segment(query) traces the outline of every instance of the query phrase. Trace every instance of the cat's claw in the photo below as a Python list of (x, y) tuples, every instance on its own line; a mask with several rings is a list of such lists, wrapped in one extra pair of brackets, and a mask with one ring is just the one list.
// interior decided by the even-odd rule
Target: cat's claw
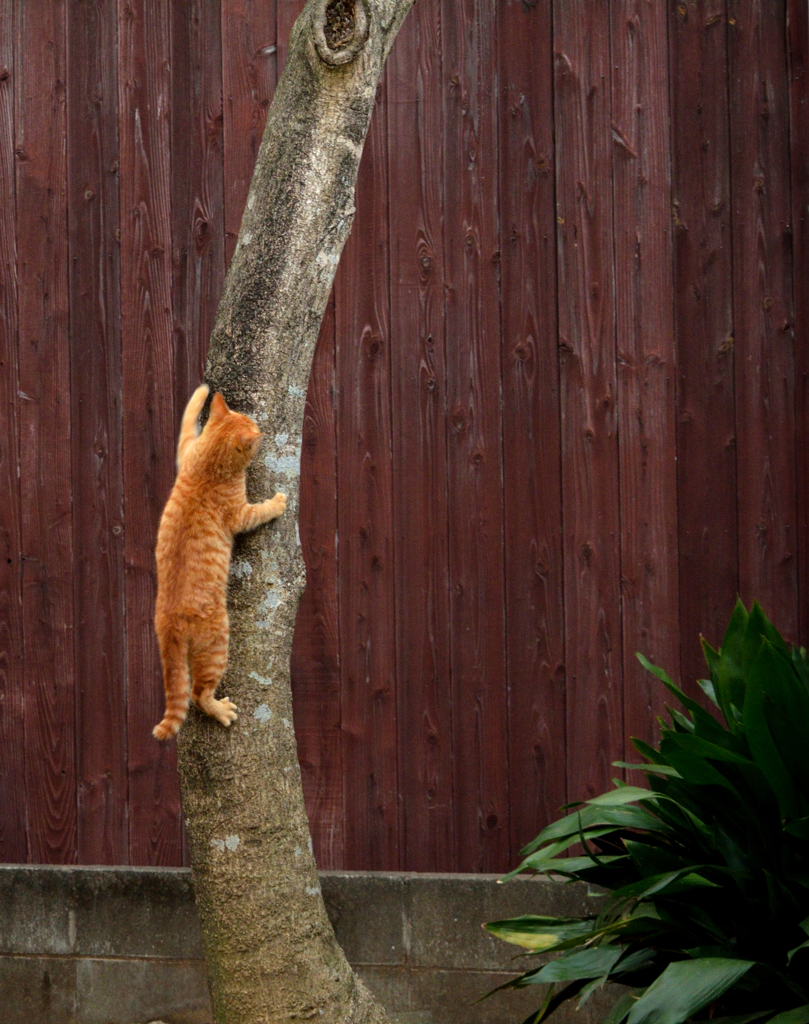
[(226, 697), (224, 697), (220, 700), (216, 701), (214, 712), (214, 716), (223, 726), (228, 727), (238, 718), (237, 711), (237, 706)]

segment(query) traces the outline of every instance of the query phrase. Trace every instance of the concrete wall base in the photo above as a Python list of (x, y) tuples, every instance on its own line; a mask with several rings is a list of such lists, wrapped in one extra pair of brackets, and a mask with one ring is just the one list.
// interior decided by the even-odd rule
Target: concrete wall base
[[(189, 869), (0, 867), (0, 1023), (9, 1024), (213, 1024), (205, 968)], [(483, 922), (529, 912), (556, 915), (592, 914), (598, 903), (583, 885), (524, 878), (498, 886), (496, 876), (345, 872), (324, 872), (321, 877), (324, 896), (336, 934), (352, 965), (379, 998), (397, 1024), (518, 1024), (541, 1003), (542, 988), (503, 993), (474, 1006), (475, 999), (513, 975), (515, 949), (491, 937), (480, 927)], [(608, 1002), (602, 996), (576, 1015), (577, 1024), (591, 1024), (601, 1017)], [(569, 1012), (555, 1020), (564, 1024)]]

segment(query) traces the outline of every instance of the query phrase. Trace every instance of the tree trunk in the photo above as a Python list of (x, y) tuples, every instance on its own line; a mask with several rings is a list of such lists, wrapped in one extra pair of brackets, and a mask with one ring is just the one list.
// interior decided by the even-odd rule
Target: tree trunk
[(353, 974), (335, 938), (322, 901), (305, 812), (293, 727), (289, 664), (296, 612), (305, 579), (297, 524), (301, 438), (305, 397), (315, 343), (340, 255), (352, 223), (357, 172), (384, 61), (413, 0), (310, 0), (293, 29), (288, 62), (270, 109), (237, 244), (211, 340), (205, 379), (237, 410), (252, 414), (267, 436), (248, 477), (248, 497), (255, 502), (282, 490), (289, 498), (288, 512), (273, 524), (236, 540), (228, 595), (231, 620), (229, 665), (220, 690), (239, 706), (239, 720), (229, 729), (194, 711), (179, 736), (179, 767), (196, 892), (217, 1024), (267, 1024), (278, 1021), (385, 1022), (385, 1014)]

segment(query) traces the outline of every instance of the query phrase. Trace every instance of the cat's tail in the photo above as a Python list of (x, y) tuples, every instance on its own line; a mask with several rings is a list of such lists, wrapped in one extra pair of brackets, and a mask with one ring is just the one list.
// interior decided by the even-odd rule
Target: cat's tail
[(177, 733), (186, 717), (189, 705), (189, 697), (190, 681), (188, 667), (188, 638), (170, 635), (161, 639), (161, 655), (163, 666), (166, 701), (166, 709), (163, 719), (153, 730), (153, 735), (159, 740), (167, 740)]

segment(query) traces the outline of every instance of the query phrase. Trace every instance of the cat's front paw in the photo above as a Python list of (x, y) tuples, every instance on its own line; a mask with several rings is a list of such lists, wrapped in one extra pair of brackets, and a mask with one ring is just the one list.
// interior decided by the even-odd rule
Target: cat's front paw
[(272, 515), (272, 518), (278, 518), (286, 511), (287, 505), (287, 496), (281, 493), (276, 493), (270, 503)]
[(213, 701), (209, 713), (213, 715), (223, 726), (228, 727), (237, 719), (237, 706), (226, 697), (221, 698), (223, 699)]

